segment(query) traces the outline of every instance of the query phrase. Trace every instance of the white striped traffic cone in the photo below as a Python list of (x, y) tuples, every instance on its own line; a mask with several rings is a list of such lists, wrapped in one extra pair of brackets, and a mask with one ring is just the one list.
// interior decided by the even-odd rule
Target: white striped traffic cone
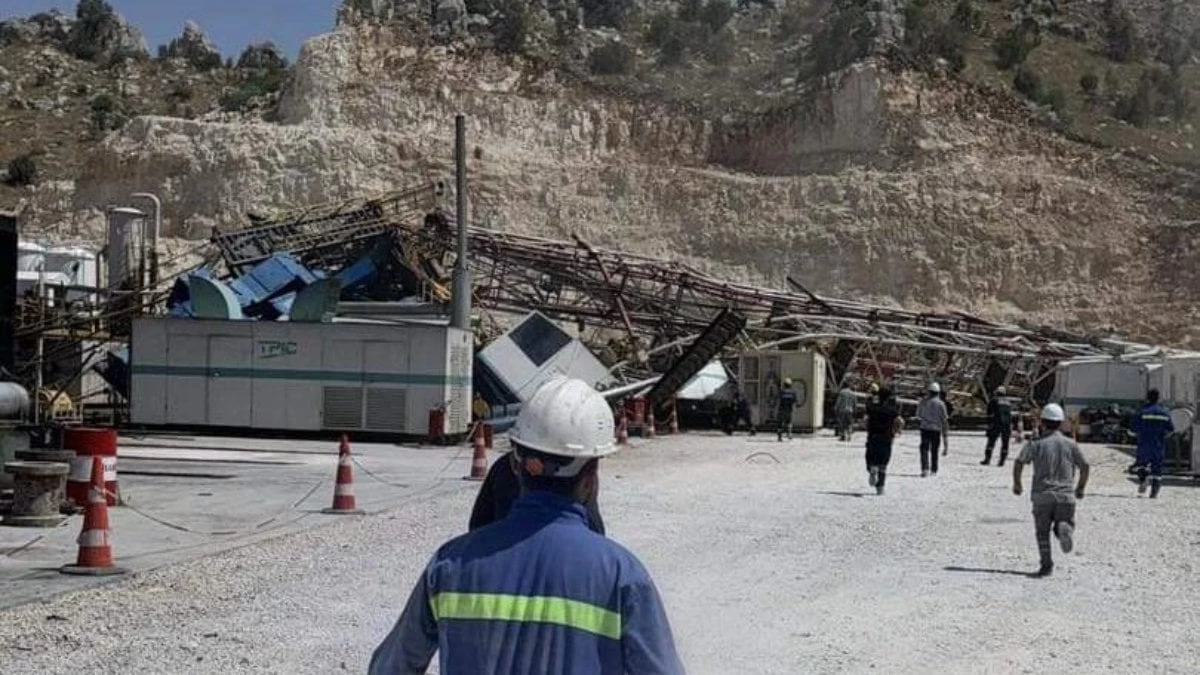
[(83, 527), (78, 539), (79, 548), (76, 564), (63, 566), (59, 571), (65, 574), (95, 576), (122, 574), (128, 570), (114, 566), (112, 549), (109, 539), (110, 528), (109, 524), (106, 498), (103, 459), (99, 456), (93, 456), (90, 488), (87, 502), (85, 506)]
[(485, 432), (482, 424), (477, 424), (473, 436), (472, 444), (473, 446), (473, 454), (470, 474), (464, 477), (465, 480), (482, 481), (486, 476), (488, 467), (486, 449)]
[(332, 506), (321, 511), (327, 514), (347, 515), (352, 514), (364, 514), (363, 510), (357, 508), (353, 485), (352, 461), (350, 454), (350, 448), (347, 435), (343, 434), (339, 446), (339, 458)]

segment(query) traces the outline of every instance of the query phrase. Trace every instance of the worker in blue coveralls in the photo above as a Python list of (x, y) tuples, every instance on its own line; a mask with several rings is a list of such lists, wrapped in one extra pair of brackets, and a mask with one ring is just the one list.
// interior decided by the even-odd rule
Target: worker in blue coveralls
[(615, 453), (613, 415), (605, 399), (583, 381), (558, 377), (542, 385), (522, 410), (510, 435), (523, 493), (505, 518), (442, 545), (421, 575), (396, 625), (373, 654), (368, 671), (372, 675), (423, 674), (437, 651), (442, 675), (522, 675), (530, 673), (613, 674), (683, 674), (663, 604), (647, 571), (632, 553), (588, 528), (585, 503), (598, 486), (598, 458)]
[(1134, 431), (1137, 437), (1137, 455), (1138, 495), (1145, 494), (1147, 486), (1147, 477), (1150, 476), (1150, 498), (1157, 498), (1160, 490), (1166, 449), (1166, 437), (1174, 431), (1170, 415), (1166, 408), (1159, 404), (1160, 392), (1156, 389), (1150, 389), (1147, 394), (1147, 404), (1137, 415), (1134, 421)]

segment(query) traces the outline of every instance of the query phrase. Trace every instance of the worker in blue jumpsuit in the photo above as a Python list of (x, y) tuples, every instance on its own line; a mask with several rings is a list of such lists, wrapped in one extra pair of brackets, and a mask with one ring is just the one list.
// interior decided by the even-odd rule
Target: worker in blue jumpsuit
[(1150, 476), (1150, 498), (1157, 498), (1161, 485), (1166, 448), (1166, 439), (1174, 430), (1169, 411), (1159, 403), (1160, 395), (1158, 389), (1150, 389), (1147, 395), (1147, 404), (1137, 415), (1134, 421), (1134, 431), (1137, 437), (1137, 455), (1138, 495), (1145, 494), (1147, 486), (1147, 477)]
[(505, 518), (443, 544), (422, 573), (397, 623), (374, 653), (369, 664), (369, 675), (423, 675), (437, 651), (442, 675), (521, 675), (537, 673), (673, 675), (683, 673), (662, 601), (646, 569), (631, 552), (589, 529), (585, 501), (598, 487), (597, 459), (616, 451), (612, 413), (605, 399), (583, 381), (558, 377), (544, 384), (523, 408), (510, 434), (523, 493)]

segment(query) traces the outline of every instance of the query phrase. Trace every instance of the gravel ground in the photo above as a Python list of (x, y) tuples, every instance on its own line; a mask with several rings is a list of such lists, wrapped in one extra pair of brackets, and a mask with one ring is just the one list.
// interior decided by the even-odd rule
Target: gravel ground
[[(603, 465), (602, 509), (613, 536), (639, 554), (654, 575), (667, 602), (680, 651), (691, 673), (955, 672), (1032, 673), (1052, 668), (1075, 672), (1194, 672), (1200, 653), (1192, 632), (1200, 620), (1191, 592), (1199, 543), (1200, 490), (1169, 485), (1158, 502), (1138, 498), (1122, 472), (1127, 458), (1099, 445), (1084, 449), (1095, 466), (1091, 494), (1080, 504), (1076, 554), (1057, 556), (1056, 576), (1042, 581), (1025, 577), (1037, 563), (1028, 498), (1010, 495), (1006, 470), (977, 465), (981, 437), (956, 437), (939, 477), (918, 478), (914, 435), (906, 434), (899, 443), (886, 497), (868, 496), (860, 444), (842, 445), (827, 437), (777, 444), (774, 439), (694, 435), (660, 440), (621, 454)], [(438, 544), (463, 529), (476, 484), (450, 480), (388, 513), (295, 534), (0, 614), (0, 669), (7, 673), (300, 673), (363, 672), (372, 649), (390, 627), (422, 566)]]

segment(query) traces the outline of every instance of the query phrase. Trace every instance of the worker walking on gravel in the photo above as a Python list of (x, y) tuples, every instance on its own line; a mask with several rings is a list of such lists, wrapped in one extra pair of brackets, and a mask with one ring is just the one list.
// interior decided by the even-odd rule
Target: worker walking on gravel
[[(1042, 435), (1025, 446), (1013, 465), (1013, 493), (1019, 497), (1023, 492), (1022, 479), (1023, 466), (1033, 464), (1033, 481), (1031, 493), (1036, 536), (1041, 566), (1035, 576), (1048, 577), (1053, 571), (1050, 538), (1051, 531), (1057, 537), (1064, 553), (1072, 552), (1075, 521), (1076, 499), (1083, 499), (1089, 475), (1089, 465), (1075, 442), (1063, 435), (1060, 428), (1066, 416), (1060, 405), (1051, 403), (1044, 407), (1041, 415)], [(1076, 469), (1079, 473), (1077, 485), (1075, 481)]]
[(777, 408), (778, 425), (777, 430), (777, 440), (781, 442), (785, 433), (789, 441), (792, 440), (792, 420), (793, 412), (798, 400), (797, 394), (793, 388), (791, 379), (786, 377), (779, 393)]
[(838, 393), (835, 404), (835, 416), (839, 441), (850, 442), (853, 434), (855, 412), (857, 405), (857, 398), (855, 392), (846, 384)]
[(869, 474), (869, 485), (874, 486), (878, 495), (883, 495), (886, 481), (887, 467), (890, 461), (894, 439), (904, 427), (898, 402), (887, 387), (878, 388), (876, 395), (868, 403), (866, 409), (866, 428), (867, 432), (866, 451), (866, 463)]
[(1150, 479), (1150, 498), (1157, 499), (1161, 486), (1166, 447), (1166, 439), (1174, 430), (1169, 411), (1159, 403), (1161, 393), (1156, 389), (1150, 389), (1147, 394), (1147, 404), (1138, 414), (1134, 421), (1133, 428), (1137, 438), (1137, 455), (1138, 495), (1146, 493), (1148, 475)]
[(544, 384), (523, 408), (510, 435), (523, 493), (505, 519), (444, 543), (420, 577), (397, 623), (374, 653), (369, 666), (370, 675), (423, 674), (437, 651), (442, 675), (522, 675), (528, 673), (626, 674), (633, 673), (683, 674), (662, 601), (646, 570), (634, 554), (588, 529), (585, 503), (598, 489), (598, 459), (617, 451), (612, 413), (604, 398), (582, 381), (558, 377)]
[(1006, 394), (1006, 389), (1000, 385), (995, 391), (988, 403), (987, 410), (988, 425), (986, 435), (985, 457), (980, 465), (989, 465), (998, 439), (1001, 445), (998, 466), (1004, 466), (1009, 450), (1012, 427), (1012, 417), (1013, 401)]
[(938, 471), (938, 451), (948, 432), (948, 412), (945, 404), (939, 396), (941, 389), (939, 384), (935, 382), (929, 385), (927, 396), (919, 402), (916, 412), (920, 428), (920, 457), (922, 478), (931, 474), (936, 475)]

